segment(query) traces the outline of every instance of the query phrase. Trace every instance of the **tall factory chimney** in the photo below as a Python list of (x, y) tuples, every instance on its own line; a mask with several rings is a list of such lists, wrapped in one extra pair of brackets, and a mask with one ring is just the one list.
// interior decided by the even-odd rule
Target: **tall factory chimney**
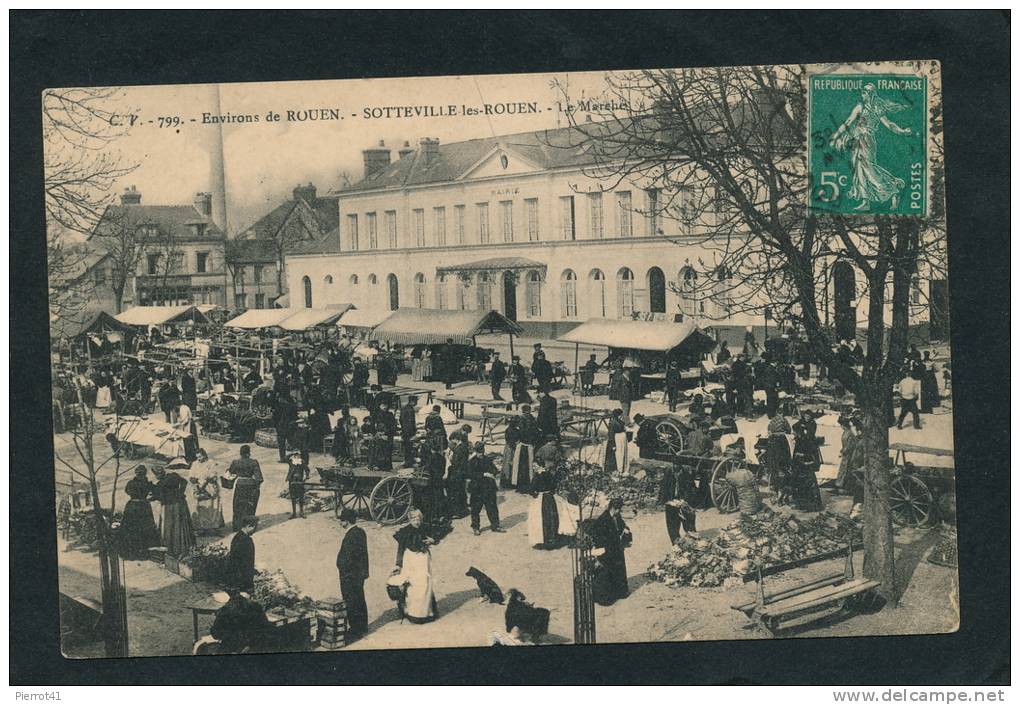
[[(224, 234), (228, 233), (228, 223), (226, 201), (225, 172), (225, 165), (223, 143), (222, 123), (218, 123), (213, 129), (213, 137), (210, 149), (210, 186), (212, 193), (212, 220)], [(217, 83), (213, 88), (214, 92), (213, 101), (213, 114), (221, 115), (220, 94), (220, 87)]]

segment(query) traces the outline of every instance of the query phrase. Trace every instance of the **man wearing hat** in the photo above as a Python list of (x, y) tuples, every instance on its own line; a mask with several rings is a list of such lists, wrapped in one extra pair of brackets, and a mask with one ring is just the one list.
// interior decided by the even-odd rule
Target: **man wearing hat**
[(441, 437), (441, 449), (445, 450), (448, 445), (447, 435), (444, 423), (441, 416), (441, 407), (438, 405), (434, 405), (431, 411), (426, 417), (424, 424), (425, 431), (431, 437), (436, 435)]
[(507, 369), (506, 365), (500, 358), (500, 352), (493, 352), (490, 374), (490, 386), (493, 400), (503, 400), (500, 391), (501, 386), (507, 375)]
[(639, 457), (643, 459), (655, 459), (658, 448), (658, 435), (656, 429), (657, 423), (655, 419), (647, 418), (643, 415), (639, 413), (634, 415), (634, 421), (638, 426), (635, 441), (639, 449)]
[(531, 401), (530, 396), (527, 391), (528, 385), (528, 372), (520, 362), (520, 357), (515, 355), (512, 359), (512, 363), (509, 370), (509, 377), (511, 385), (512, 394), (512, 398), (515, 403), (527, 403)]
[(480, 535), (480, 513), (484, 506), (491, 530), (495, 533), (503, 533), (500, 523), (497, 498), (497, 483), (496, 479), (497, 471), (493, 463), (485, 454), (485, 446), (483, 442), (479, 441), (474, 444), (472, 453), (468, 461), (467, 473), (469, 481), (471, 524), (474, 535)]
[(542, 439), (545, 440), (551, 437), (556, 438), (560, 437), (560, 430), (557, 412), (556, 400), (552, 397), (549, 389), (545, 388), (540, 391), (539, 404), (537, 420)]
[(379, 401), (375, 417), (375, 426), (378, 437), (378, 462), (380, 470), (392, 470), (393, 440), (397, 432), (397, 421), (389, 407), (389, 400), (385, 398)]
[(467, 478), (467, 468), (470, 452), (469, 440), (466, 432), (462, 428), (451, 433), (449, 439), (450, 461), (445, 484), (449, 513), (456, 518), (466, 516), (468, 512), (468, 502), (465, 487), (465, 482)]
[(545, 392), (550, 391), (553, 374), (553, 369), (551, 364), (546, 358), (544, 352), (538, 350), (535, 354), (532, 368), (532, 372), (535, 378), (539, 392)]
[(230, 586), (238, 590), (251, 594), (254, 590), (255, 564), (255, 546), (251, 536), (257, 528), (257, 520), (253, 515), (242, 518), (241, 528), (232, 538), (227, 559)]
[(291, 501), (292, 509), (291, 518), (304, 518), (304, 507), (305, 485), (310, 473), (309, 467), (303, 459), (300, 451), (291, 451), (289, 459), (289, 465), (287, 474), (288, 492)]
[(417, 413), (416, 404), (418, 400), (418, 396), (409, 396), (407, 402), (400, 410), (399, 421), (404, 467), (413, 467), (414, 463), (414, 438), (417, 432)]
[(341, 596), (346, 605), (348, 624), (348, 641), (359, 638), (367, 632), (368, 620), (367, 606), (364, 593), (364, 582), (369, 576), (369, 562), (366, 533), (356, 525), (357, 517), (355, 511), (349, 508), (344, 508), (340, 515), (341, 526), (345, 531), (336, 559), (336, 565), (338, 572)]

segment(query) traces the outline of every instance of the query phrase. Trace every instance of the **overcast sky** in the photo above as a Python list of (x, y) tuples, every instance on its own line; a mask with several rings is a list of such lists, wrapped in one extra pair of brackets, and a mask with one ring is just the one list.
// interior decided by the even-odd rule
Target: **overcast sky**
[[(312, 181), (322, 193), (339, 186), (341, 172), (347, 172), (355, 182), (363, 175), (362, 150), (383, 140), (395, 152), (406, 140), (415, 146), (421, 137), (434, 137), (446, 142), (564, 126), (567, 119), (555, 108), (560, 92), (551, 85), (554, 78), (568, 81), (571, 95), (579, 97), (605, 97), (604, 73), (542, 74), (231, 84), (220, 85), (221, 113), (259, 115), (259, 123), (228, 124), (223, 127), (229, 228), (232, 235), (289, 197), (295, 185)], [(119, 111), (139, 116), (136, 123), (115, 146), (126, 163), (138, 163), (138, 168), (116, 186), (119, 191), (132, 184), (142, 193), (142, 204), (190, 204), (195, 192), (212, 190), (210, 158), (216, 126), (202, 124), (202, 112), (214, 112), (215, 87), (206, 85), (125, 87)], [(465, 104), (476, 105), (531, 101), (539, 104), (538, 114), (375, 119), (360, 117), (365, 107)], [(338, 107), (346, 119), (341, 121), (288, 122), (286, 111)], [(181, 117), (182, 125), (162, 129), (158, 123), (160, 117)], [(273, 110), (283, 115), (280, 122), (266, 123), (266, 112)]]

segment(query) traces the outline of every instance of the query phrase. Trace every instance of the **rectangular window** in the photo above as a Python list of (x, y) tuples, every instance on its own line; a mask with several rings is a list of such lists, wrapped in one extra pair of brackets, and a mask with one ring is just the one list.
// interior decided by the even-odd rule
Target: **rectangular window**
[(149, 275), (154, 275), (158, 274), (158, 270), (160, 254), (147, 254), (147, 271)]
[(434, 207), (435, 246), (445, 246), (446, 242), (446, 228), (445, 207)]
[(261, 293), (257, 293), (255, 296), (255, 308), (260, 309), (265, 309), (265, 294)]
[(513, 230), (512, 201), (500, 201), (503, 241), (505, 242), (513, 242)]
[(359, 251), (358, 216), (355, 214), (351, 214), (347, 216), (348, 222), (349, 240), (351, 251)]
[(172, 253), (170, 260), (170, 266), (169, 273), (182, 273), (185, 271), (184, 262), (184, 253)]
[(397, 216), (396, 211), (386, 211), (386, 222), (388, 245), (390, 249), (397, 249)]
[(535, 274), (529, 274), (526, 286), (526, 295), (528, 315), (531, 318), (537, 318), (541, 317), (541, 280), (539, 275)]
[(240, 266), (235, 268), (234, 278), (235, 286), (243, 288), (245, 284), (246, 270), (244, 266)]
[(654, 188), (646, 189), (646, 209), (647, 235), (652, 236), (657, 235), (659, 231), (659, 190)]
[(368, 231), (368, 248), (372, 250), (378, 249), (378, 244), (377, 221), (376, 213), (372, 212), (366, 214), (367, 227)]
[(466, 244), (466, 239), (465, 214), (465, 209), (464, 205), (455, 205), (455, 224), (456, 240), (457, 244)]
[(680, 229), (682, 234), (689, 235), (692, 233), (694, 221), (697, 217), (694, 200), (693, 193), (690, 188), (682, 188), (677, 192), (675, 200), (679, 207), (680, 217)]
[(492, 302), (491, 297), (492, 291), (490, 277), (488, 273), (483, 272), (478, 275), (477, 285), (478, 289), (477, 294), (478, 306), (479, 310), (488, 311), (492, 309)]
[(263, 282), (264, 265), (255, 265), (253, 269), (253, 279), (254, 283), (259, 284)]
[(538, 199), (533, 198), (531, 199), (525, 199), (526, 214), (528, 233), (528, 241), (534, 242), (539, 240), (539, 218)]
[(106, 274), (105, 268), (101, 266), (94, 267), (93, 274), (94, 284), (97, 286), (101, 286), (105, 284)]
[(604, 239), (603, 208), (602, 193), (589, 193), (589, 216), (591, 235), (591, 239)]
[(617, 208), (617, 218), (618, 232), (620, 237), (633, 237), (632, 214), (632, 197), (630, 191), (621, 191), (616, 194)]
[(479, 244), (488, 244), (490, 239), (489, 228), (489, 203), (477, 203), (478, 225)]
[(424, 209), (415, 209), (413, 212), (414, 217), (415, 243), (417, 247), (425, 247), (425, 234)]
[(456, 306), (458, 310), (467, 310), (467, 298), (466, 294), (467, 282), (458, 275), (456, 282)]
[(206, 273), (208, 265), (209, 253), (207, 252), (198, 252), (196, 255), (196, 269), (197, 273)]
[(247, 308), (247, 294), (241, 293), (237, 293), (235, 296), (235, 308), (240, 309)]
[(560, 197), (560, 226), (563, 240), (576, 240), (575, 219), (575, 205), (573, 196)]
[(437, 308), (444, 311), (447, 307), (446, 295), (447, 291), (447, 284), (445, 275), (439, 275), (436, 280), (436, 298)]

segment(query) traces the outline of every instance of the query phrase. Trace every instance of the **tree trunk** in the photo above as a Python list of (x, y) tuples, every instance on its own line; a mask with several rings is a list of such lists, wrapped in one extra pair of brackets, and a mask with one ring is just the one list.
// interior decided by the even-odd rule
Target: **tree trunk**
[(118, 288), (114, 288), (114, 299), (115, 313), (118, 314), (122, 312), (123, 287)]
[(863, 517), (864, 559), (863, 570), (864, 576), (881, 582), (879, 592), (890, 605), (896, 605), (899, 596), (896, 584), (894, 549), (894, 538), (889, 500), (890, 488), (890, 469), (888, 443), (888, 429), (883, 386), (880, 382), (868, 384), (868, 388), (858, 395), (858, 404), (862, 414), (862, 441), (864, 445), (865, 471)]

